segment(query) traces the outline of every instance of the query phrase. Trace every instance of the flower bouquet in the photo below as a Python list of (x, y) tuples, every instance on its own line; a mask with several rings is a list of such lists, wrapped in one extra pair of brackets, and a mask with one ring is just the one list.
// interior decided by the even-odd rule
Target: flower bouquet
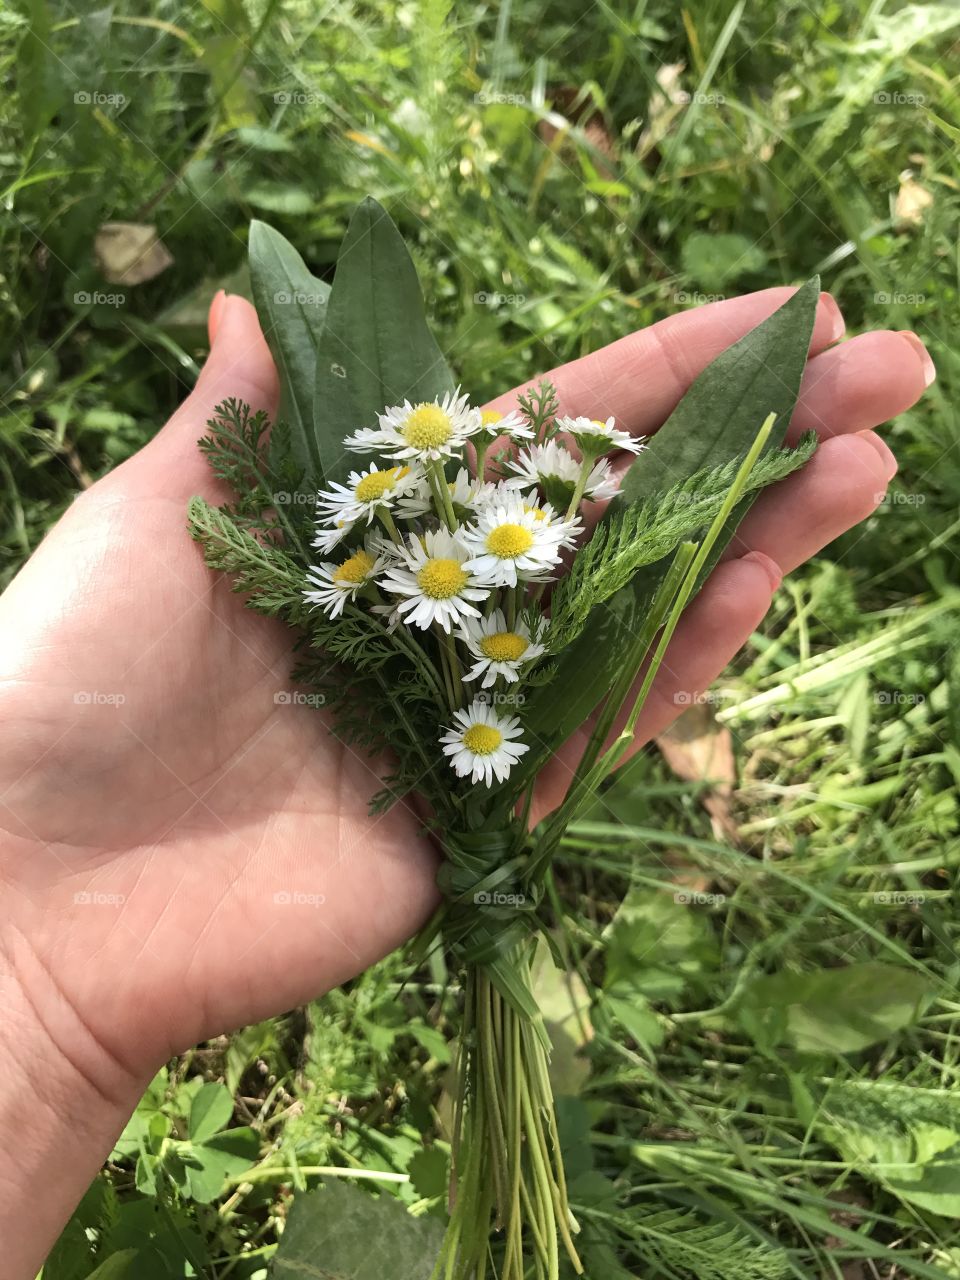
[[(558, 1277), (563, 1252), (578, 1273), (577, 1222), (568, 1200), (548, 1072), (550, 1044), (533, 992), (529, 968), (538, 936), (552, 946), (551, 865), (565, 830), (622, 760), (678, 620), (758, 490), (802, 466), (815, 448), (812, 437), (782, 448), (809, 344), (819, 288), (815, 279), (704, 371), (651, 442), (635, 441), (596, 405), (596, 417), (565, 415), (549, 380), (533, 386), (506, 414), (484, 412), (457, 386), (426, 323), (416, 272), (396, 227), (376, 201), (366, 199), (350, 221), (331, 288), (311, 275), (292, 245), (263, 223), (251, 227), (250, 262), (255, 302), (283, 382), (281, 415), (275, 424), (235, 400), (222, 403), (201, 446), (235, 497), (220, 509), (195, 498), (188, 520), (211, 568), (227, 574), (250, 608), (288, 622), (298, 658), (294, 677), (315, 694), (333, 733), (386, 765), (370, 811), (413, 804), (441, 853), (441, 907), (413, 946), (414, 961), (441, 946), (463, 982), (448, 1228), (434, 1274), (452, 1280), (486, 1275)], [(537, 778), (572, 732), (590, 721), (589, 739), (560, 804), (531, 827)]]

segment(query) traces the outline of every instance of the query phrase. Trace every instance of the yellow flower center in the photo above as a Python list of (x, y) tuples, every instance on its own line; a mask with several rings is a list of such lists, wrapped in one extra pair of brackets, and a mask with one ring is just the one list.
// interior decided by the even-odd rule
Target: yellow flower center
[(534, 542), (534, 538), (530, 531), (518, 524), (506, 523), (492, 530), (487, 536), (486, 543), (488, 551), (499, 558), (508, 559), (516, 558), (530, 549)]
[(481, 638), (479, 646), (484, 656), (496, 662), (515, 661), (520, 659), (528, 647), (528, 641), (522, 636), (513, 632), (503, 632), (485, 636)]
[(450, 417), (436, 404), (419, 404), (407, 417), (403, 424), (402, 434), (407, 444), (416, 449), (427, 449), (439, 447), (448, 441), (453, 432)]
[(364, 502), (373, 502), (383, 497), (395, 484), (399, 480), (410, 472), (408, 467), (396, 467), (381, 471), (371, 472), (368, 476), (364, 477), (355, 485), (354, 492), (357, 501)]
[(493, 410), (486, 410), (481, 413), (481, 422), (484, 427), (490, 427), (495, 425), (502, 420), (503, 415), (497, 411)]
[(524, 504), (524, 509), (525, 513), (533, 515), (535, 520), (540, 521), (544, 521), (546, 518), (546, 514), (541, 507)]
[(480, 723), (472, 726), (463, 734), (463, 744), (473, 753), (481, 756), (490, 754), (498, 748), (503, 740), (503, 735), (495, 728), (489, 725)]
[(591, 420), (592, 424), (596, 426), (605, 432), (608, 430), (606, 422), (595, 419)]
[(416, 575), (418, 583), (425, 596), (438, 600), (448, 599), (458, 594), (464, 587), (468, 579), (468, 574), (457, 560), (452, 558), (433, 558), (428, 560)]
[(332, 577), (333, 583), (352, 585), (363, 582), (373, 569), (374, 559), (366, 550), (360, 549), (337, 568)]

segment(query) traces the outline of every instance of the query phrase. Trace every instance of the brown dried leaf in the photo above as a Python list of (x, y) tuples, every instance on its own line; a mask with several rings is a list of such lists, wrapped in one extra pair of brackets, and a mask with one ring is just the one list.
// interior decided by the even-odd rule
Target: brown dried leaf
[(736, 768), (730, 731), (717, 723), (710, 705), (705, 702), (697, 702), (690, 706), (671, 726), (655, 739), (656, 743), (670, 768), (677, 777), (690, 782), (710, 781), (714, 785), (701, 797), (705, 808), (710, 815), (715, 838), (737, 843), (737, 828), (729, 809), (736, 776)]
[(110, 283), (136, 285), (153, 279), (173, 263), (174, 259), (157, 235), (155, 227), (138, 223), (111, 222), (102, 224), (95, 237), (94, 252), (105, 279)]

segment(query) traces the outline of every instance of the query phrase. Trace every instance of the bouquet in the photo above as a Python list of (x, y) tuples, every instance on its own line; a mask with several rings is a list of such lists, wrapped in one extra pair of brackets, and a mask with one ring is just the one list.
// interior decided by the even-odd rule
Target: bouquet
[[(282, 413), (275, 424), (234, 399), (221, 404), (200, 447), (236, 496), (220, 509), (194, 498), (188, 520), (211, 568), (227, 574), (250, 608), (290, 624), (298, 680), (314, 694), (332, 730), (354, 746), (389, 762), (370, 811), (413, 802), (444, 857), (438, 879), (443, 904), (414, 945), (415, 962), (441, 946), (462, 983), (449, 1223), (434, 1275), (457, 1280), (494, 1273), (507, 1280), (534, 1274), (556, 1280), (564, 1252), (578, 1274), (577, 1220), (568, 1199), (548, 1070), (550, 1043), (532, 991), (529, 966), (538, 937), (552, 944), (560, 897), (551, 891), (551, 865), (566, 830), (621, 762), (678, 620), (758, 490), (802, 466), (814, 449), (813, 437), (782, 448), (809, 343), (820, 285), (812, 280), (765, 322), (709, 365), (650, 443), (633, 439), (597, 406), (596, 417), (565, 415), (550, 381), (541, 381), (504, 414), (483, 411), (455, 382), (428, 327), (415, 270), (398, 231), (380, 205), (368, 198), (351, 219), (331, 287), (311, 275), (295, 249), (273, 229), (254, 222), (250, 237), (251, 278), (261, 322), (282, 378)], [(531, 827), (538, 777), (570, 734), (589, 720), (589, 739), (558, 806)], [(607, 510), (592, 530), (589, 519), (602, 501)]]

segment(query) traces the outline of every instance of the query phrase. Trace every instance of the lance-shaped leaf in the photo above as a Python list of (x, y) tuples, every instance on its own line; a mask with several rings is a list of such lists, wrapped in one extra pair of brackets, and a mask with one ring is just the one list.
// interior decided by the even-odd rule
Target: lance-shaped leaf
[(313, 424), (313, 409), (317, 351), (324, 323), (330, 286), (312, 274), (297, 251), (281, 234), (264, 222), (254, 220), (251, 224), (249, 236), (249, 263), (253, 295), (261, 326), (278, 370), (281, 386), (280, 420), (288, 425), (293, 456), (302, 468), (310, 489), (318, 488), (322, 479), (321, 454)]
[(393, 221), (379, 203), (368, 196), (354, 212), (341, 248), (316, 362), (314, 421), (326, 483), (343, 480), (352, 465), (351, 455), (342, 447), (343, 436), (360, 427), (375, 427), (382, 409), (407, 399), (414, 403), (438, 398), (454, 387), (451, 372), (427, 325), (424, 304), (413, 262)]
[[(637, 457), (623, 481), (619, 503), (641, 501), (668, 490), (705, 468), (716, 468), (745, 455), (767, 415), (774, 412), (778, 418), (767, 449), (780, 446), (795, 407), (811, 339), (819, 292), (818, 277), (803, 285), (779, 310), (722, 353), (695, 380), (666, 423), (655, 434), (648, 449)], [(554, 748), (585, 720), (606, 694), (618, 673), (620, 658), (641, 626), (644, 613), (670, 561), (667, 557), (640, 570), (631, 583), (594, 612), (580, 637), (559, 658), (555, 679), (531, 692), (524, 722), (531, 738), (545, 748)], [(719, 555), (756, 496), (741, 502), (713, 553)]]

